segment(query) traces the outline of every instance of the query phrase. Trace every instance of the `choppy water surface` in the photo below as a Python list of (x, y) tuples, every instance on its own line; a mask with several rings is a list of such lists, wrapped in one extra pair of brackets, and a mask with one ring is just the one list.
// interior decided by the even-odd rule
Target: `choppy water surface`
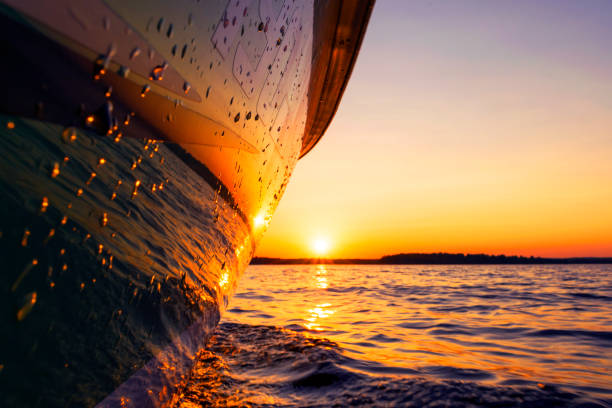
[(378, 406), (612, 406), (612, 265), (538, 266), (310, 266), (253, 266), (248, 269), (215, 335), (201, 355), (176, 405), (182, 407), (211, 406), (342, 406), (355, 405)]

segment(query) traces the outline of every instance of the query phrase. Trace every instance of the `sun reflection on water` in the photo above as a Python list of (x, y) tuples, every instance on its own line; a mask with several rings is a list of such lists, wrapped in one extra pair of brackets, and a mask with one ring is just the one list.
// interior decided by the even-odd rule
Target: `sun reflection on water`
[[(371, 364), (440, 377), (471, 378), (487, 382), (518, 381), (563, 384), (579, 383), (605, 388), (611, 378), (605, 368), (608, 364), (600, 356), (599, 333), (606, 332), (601, 306), (590, 307), (591, 298), (565, 295), (567, 282), (558, 280), (559, 272), (552, 267), (508, 267), (472, 266), (467, 267), (306, 265), (302, 266), (252, 266), (240, 283), (247, 296), (237, 295), (230, 305), (240, 312), (233, 314), (230, 308), (227, 318), (249, 324), (275, 325), (314, 336), (327, 338), (342, 345), (345, 354), (353, 359), (366, 360), (365, 367)], [(592, 287), (592, 280), (585, 280), (571, 291), (583, 293), (601, 291), (600, 286)], [(587, 359), (589, 373), (584, 372)]]
[(303, 325), (309, 330), (321, 331), (325, 329), (320, 324), (321, 320), (325, 319), (336, 313), (336, 311), (329, 308), (333, 305), (330, 303), (324, 303), (320, 304), (317, 304), (314, 308), (308, 309), (309, 317), (304, 319), (308, 322)]
[(327, 289), (329, 285), (328, 279), (326, 275), (327, 275), (327, 270), (324, 265), (317, 265), (314, 278), (316, 282), (316, 287), (320, 289)]
[[(315, 304), (315, 307), (311, 307), (306, 310), (308, 317), (304, 318), (303, 326), (307, 329), (313, 331), (324, 331), (326, 326), (321, 326), (321, 321), (336, 313), (336, 310), (331, 309), (332, 303), (326, 302), (324, 303), (319, 303)], [(328, 273), (327, 269), (325, 265), (317, 265), (314, 271), (313, 279), (314, 287), (317, 289), (326, 289), (329, 287), (329, 283), (327, 275)]]

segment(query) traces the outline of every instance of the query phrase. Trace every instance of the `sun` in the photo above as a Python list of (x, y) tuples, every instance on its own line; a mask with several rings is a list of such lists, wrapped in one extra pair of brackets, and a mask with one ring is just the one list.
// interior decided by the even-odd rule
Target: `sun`
[(325, 255), (329, 251), (330, 245), (328, 240), (324, 238), (318, 238), (312, 241), (312, 249), (317, 256), (321, 256)]

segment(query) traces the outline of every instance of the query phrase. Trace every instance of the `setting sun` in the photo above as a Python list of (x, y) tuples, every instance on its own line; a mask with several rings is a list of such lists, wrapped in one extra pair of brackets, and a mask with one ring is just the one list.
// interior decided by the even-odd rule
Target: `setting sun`
[(312, 249), (316, 255), (321, 256), (326, 255), (329, 250), (330, 246), (328, 240), (324, 238), (316, 238), (312, 243)]

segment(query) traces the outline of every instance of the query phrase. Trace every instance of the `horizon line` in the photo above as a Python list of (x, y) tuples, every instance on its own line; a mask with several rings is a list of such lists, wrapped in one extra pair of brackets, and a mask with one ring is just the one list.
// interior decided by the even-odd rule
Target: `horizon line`
[(591, 264), (597, 263), (604, 264), (612, 264), (612, 256), (606, 257), (591, 256), (569, 257), (548, 257), (500, 254), (496, 255), (478, 253), (480, 254), (449, 253), (440, 252), (436, 253), (402, 253), (382, 256), (378, 258), (338, 258), (316, 257), (288, 258), (257, 256), (252, 258), (251, 264), (314, 264), (318, 263), (329, 264), (449, 264), (570, 264), (586, 263)]

